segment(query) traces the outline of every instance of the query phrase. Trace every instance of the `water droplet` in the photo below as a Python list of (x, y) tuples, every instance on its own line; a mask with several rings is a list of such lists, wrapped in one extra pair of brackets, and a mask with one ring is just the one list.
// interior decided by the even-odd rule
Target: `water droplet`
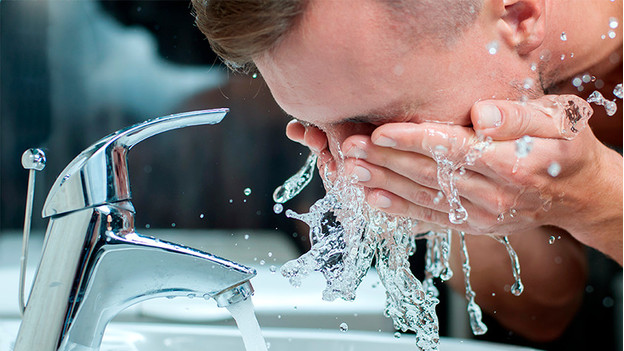
[(339, 330), (342, 332), (346, 332), (348, 331), (348, 327), (347, 323), (344, 323), (344, 322), (339, 325)]
[(277, 267), (275, 265), (271, 265), (269, 268), (269, 270), (271, 273), (275, 273), (277, 271)]
[(253, 79), (255, 79), (259, 76), (258, 75), (257, 73), (253, 73), (252, 76)]
[(275, 214), (279, 214), (282, 213), (283, 209), (283, 205), (278, 203), (277, 203), (273, 206), (273, 210)]
[(190, 293), (186, 296), (190, 299), (192, 299), (196, 297), (196, 294), (194, 293)]
[(268, 257), (272, 257), (273, 255), (273, 253), (272, 252), (268, 252), (267, 255)]
[(614, 306), (614, 299), (608, 296), (604, 298), (602, 302), (603, 306), (607, 308), (610, 308)]
[(439, 204), (442, 199), (443, 199), (444, 195), (441, 191), (438, 191), (437, 195), (436, 196), (433, 200), (434, 205), (435, 204)]
[(574, 57), (574, 53), (572, 51), (570, 54), (570, 58), (573, 58)]
[(494, 40), (487, 44), (486, 47), (488, 51), (489, 54), (494, 55), (497, 53), (499, 45), (498, 41)]
[(394, 335), (395, 338), (399, 339), (401, 337), (401, 333), (399, 332), (395, 332)]
[(533, 145), (533, 138), (527, 135), (524, 136), (516, 140), (516, 156), (519, 158), (523, 158), (527, 156), (529, 156), (528, 155), (532, 149)]
[(145, 227), (146, 229), (150, 229), (151, 225), (150, 224), (146, 224)]
[(622, 83), (620, 83), (616, 85), (613, 91), (614, 96), (616, 96), (618, 98), (622, 99), (623, 97), (622, 87)]
[(170, 295), (165, 298), (169, 299), (170, 299), (170, 300), (175, 298), (175, 296), (174, 295)]
[(562, 60), (566, 59), (565, 58), (565, 54), (562, 54), (560, 58)]
[(252, 191), (251, 192), (251, 188), (245, 188), (244, 191), (244, 195), (248, 196), (250, 195)]
[(616, 36), (616, 32), (614, 31), (609, 31), (608, 34), (609, 38), (614, 39)]
[(578, 87), (582, 85), (582, 81), (581, 78), (577, 77), (576, 77), (572, 80), (572, 84), (576, 87)]
[(142, 7), (140, 6), (138, 6), (136, 10), (137, 12), (141, 12), (142, 11)]
[(584, 83), (589, 83), (591, 80), (591, 76), (588, 74), (584, 74), (582, 77), (583, 84)]
[(549, 244), (553, 244), (555, 242), (556, 238), (554, 236), (550, 236), (548, 242)]
[(233, 199), (229, 199), (229, 203), (233, 203)]
[(204, 214), (202, 212), (202, 215), (201, 213), (199, 217), (203, 219), (204, 218)]
[(537, 65), (534, 61), (532, 64), (531, 62), (530, 68), (532, 71), (536, 71), (537, 69)]
[(551, 56), (551, 52), (548, 50), (543, 50), (540, 54), (540, 60), (546, 62), (550, 60)]
[(618, 19), (614, 17), (610, 17), (609, 20), (609, 27), (613, 29), (617, 28), (619, 24), (618, 21)]
[(554, 161), (550, 163), (550, 164), (548, 167), (548, 174), (553, 177), (557, 177), (560, 174), (561, 168), (560, 164)]
[(171, 227), (176, 227), (176, 223), (171, 223)]
[(533, 87), (534, 81), (532, 78), (526, 78), (523, 83), (523, 88), (527, 90), (528, 90)]
[(594, 84), (594, 85), (596, 89), (600, 89), (604, 87), (604, 81), (600, 79), (597, 79), (595, 83)]
[(565, 32), (562, 32), (560, 36), (560, 39), (563, 41), (567, 41), (567, 36)]
[(264, 260), (260, 260), (259, 264), (261, 265), (265, 265), (266, 262)]
[(587, 99), (588, 104), (589, 103), (595, 103), (596, 105), (600, 105), (604, 106), (605, 109), (608, 116), (613, 116), (617, 111), (617, 104), (613, 101), (612, 101), (605, 99), (599, 91), (594, 91)]
[(606, 39), (606, 35), (602, 34), (604, 35), (601, 35), (601, 39), (603, 40)]
[(247, 234), (244, 235), (244, 240), (248, 240), (249, 239), (249, 235)]

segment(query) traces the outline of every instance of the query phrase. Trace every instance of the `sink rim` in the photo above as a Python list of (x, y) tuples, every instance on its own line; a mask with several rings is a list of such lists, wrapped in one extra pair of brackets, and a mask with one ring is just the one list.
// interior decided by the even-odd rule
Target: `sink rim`
[[(242, 339), (240, 332), (236, 326), (222, 326), (195, 324), (156, 323), (145, 323), (117, 322), (113, 321), (109, 324), (104, 335), (103, 344), (118, 343), (124, 340), (144, 340), (146, 335), (158, 335), (164, 341), (167, 336), (174, 337), (210, 337), (210, 336)], [(414, 347), (414, 351), (418, 350), (415, 343), (415, 338), (413, 334), (402, 333), (400, 338), (395, 338), (394, 333), (384, 332), (376, 332), (353, 330), (342, 332), (337, 329), (285, 328), (266, 327), (262, 329), (262, 334), (268, 341), (293, 339), (294, 340), (317, 339), (333, 341), (351, 341), (377, 343), (400, 346), (410, 345)], [(536, 349), (513, 345), (509, 345), (477, 340), (457, 338), (440, 337), (440, 346), (442, 350), (453, 350), (458, 347), (474, 350), (478, 349), (504, 351), (527, 351)], [(21, 321), (17, 319), (0, 319), (0, 350), (10, 350)]]

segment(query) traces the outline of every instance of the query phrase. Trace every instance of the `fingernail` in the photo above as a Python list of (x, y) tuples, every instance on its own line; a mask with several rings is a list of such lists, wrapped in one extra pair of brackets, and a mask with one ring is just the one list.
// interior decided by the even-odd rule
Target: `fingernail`
[(357, 146), (353, 146), (347, 150), (344, 154), (347, 157), (351, 157), (360, 159), (364, 159), (367, 157), (367, 153), (364, 150)]
[(385, 209), (383, 208), (388, 208), (392, 205), (392, 201), (387, 197), (382, 195), (377, 195), (374, 199), (372, 205), (375, 207)]
[(381, 136), (372, 141), (374, 142), (373, 143), (379, 146), (388, 147), (393, 147), (397, 145), (396, 141), (392, 139), (385, 136)]
[(495, 105), (487, 104), (482, 104), (479, 109), (478, 127), (482, 128), (482, 129), (499, 127), (502, 122), (502, 117), (499, 109)]
[(363, 182), (365, 182), (371, 180), (371, 175), (370, 171), (363, 167), (359, 166), (355, 166), (352, 171), (354, 175), (356, 175), (358, 181)]

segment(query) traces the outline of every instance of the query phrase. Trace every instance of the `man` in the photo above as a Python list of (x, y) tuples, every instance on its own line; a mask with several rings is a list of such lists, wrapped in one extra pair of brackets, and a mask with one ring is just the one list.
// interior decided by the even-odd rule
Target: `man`
[[(357, 175), (361, 184), (370, 190), (366, 201), (386, 211), (474, 234), (508, 234), (521, 260), (525, 292), (519, 297), (512, 296), (501, 283), (512, 279), (504, 249), (492, 239), (477, 235), (469, 237), (474, 285), (482, 309), (494, 315), (502, 325), (529, 339), (539, 341), (553, 340), (563, 332), (581, 303), (587, 267), (582, 243), (600, 250), (622, 265), (622, 157), (601, 143), (589, 127), (581, 130), (584, 100), (567, 94), (586, 89), (584, 98), (594, 89), (590, 84), (571, 84), (572, 78), (590, 71), (609, 93), (621, 79), (621, 1), (479, 0), (343, 0), (195, 1), (198, 25), (224, 60), (236, 69), (258, 68), (279, 105), (298, 120), (288, 125), (286, 134), (321, 154), (321, 163), (338, 161), (340, 151), (347, 157), (346, 170)], [(494, 138), (491, 147), (456, 180), (459, 194), (469, 216), (465, 222), (449, 223), (449, 202), (439, 201), (436, 163), (430, 152), (438, 145), (448, 150), (478, 135)], [(621, 142), (621, 118), (607, 120), (601, 108), (595, 110), (592, 127), (601, 139)], [(529, 156), (515, 154), (516, 139), (529, 135)], [(572, 135), (563, 131), (555, 121), (572, 123)], [(546, 244), (550, 237), (560, 238), (555, 246)], [(457, 278), (450, 283), (461, 290)], [(613, 139), (613, 122), (619, 126)], [(455, 271), (462, 269), (456, 261)]]

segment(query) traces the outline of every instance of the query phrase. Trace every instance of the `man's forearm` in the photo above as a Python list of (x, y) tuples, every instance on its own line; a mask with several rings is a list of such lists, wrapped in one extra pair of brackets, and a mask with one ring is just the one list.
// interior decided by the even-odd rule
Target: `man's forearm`
[(572, 207), (578, 208), (567, 216), (561, 216), (561, 223), (556, 224), (565, 229), (580, 242), (598, 250), (607, 255), (622, 265), (623, 228), (622, 223), (622, 196), (623, 192), (622, 177), (623, 160), (621, 155), (614, 151), (604, 147), (602, 155), (596, 162), (596, 168), (594, 174), (588, 175), (587, 186), (574, 196)]

